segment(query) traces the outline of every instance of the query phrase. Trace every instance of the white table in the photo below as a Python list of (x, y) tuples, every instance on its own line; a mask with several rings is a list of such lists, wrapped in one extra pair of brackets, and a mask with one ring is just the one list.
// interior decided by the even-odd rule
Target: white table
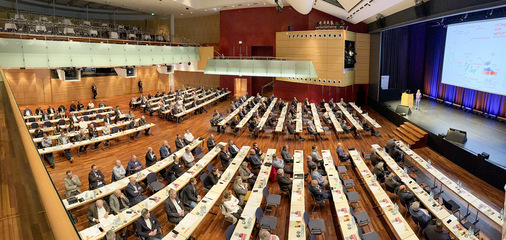
[(265, 124), (268, 119), (270, 114), (276, 103), (277, 99), (278, 98), (274, 98), (271, 103), (268, 107), (266, 111), (260, 120), (257, 128), (260, 130), (262, 130)]
[(350, 102), (349, 104), (351, 105), (354, 110), (358, 113), (376, 129), (381, 128), (381, 125), (380, 125), (366, 113), (363, 112), (360, 108), (356, 106), (354, 102)]
[(337, 120), (331, 108), (330, 108), (328, 103), (325, 103), (324, 105), (326, 110), (328, 113), (331, 121), (334, 127), (335, 131), (339, 133), (342, 132), (343, 132), (343, 130), (341, 126)]
[(312, 112), (315, 127), (317, 132), (319, 133), (323, 133), (324, 131), (321, 124), (317, 109), (314, 103), (312, 103), (310, 104), (311, 110), (311, 114)]
[(282, 109), (279, 116), (276, 128), (275, 127), (275, 132), (281, 132), (283, 131), (284, 123), (288, 107), (288, 104), (285, 104), (285, 105)]
[(295, 132), (300, 133), (302, 133), (302, 110), (301, 103), (298, 103), (297, 105), (296, 120), (295, 118), (296, 125)]
[(357, 131), (363, 131), (363, 128), (359, 122), (353, 118), (353, 117), (341, 103), (337, 103), (337, 105), (342, 112), (345, 116), (348, 121), (355, 127)]
[[(304, 179), (303, 177), (299, 179), (293, 179), (291, 196), (290, 205), (289, 224), (288, 229), (288, 239), (299, 239), (301, 240), (306, 239), (305, 228), (305, 223), (303, 217), (305, 211), (305, 196)], [(295, 150), (293, 157), (294, 158), (293, 171), (293, 176), (299, 174), (304, 177), (303, 156), (303, 151), (299, 150)]]

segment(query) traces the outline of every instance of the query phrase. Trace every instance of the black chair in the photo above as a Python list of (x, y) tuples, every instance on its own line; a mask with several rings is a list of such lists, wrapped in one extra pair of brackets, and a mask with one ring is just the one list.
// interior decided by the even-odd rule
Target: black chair
[(390, 186), (387, 184), (385, 184), (386, 190), (391, 193), (394, 193), (395, 195), (395, 189)]
[(196, 147), (194, 151), (195, 151), (196, 158), (200, 160), (201, 159), (206, 155), (202, 152), (202, 151), (201, 147)]
[(28, 122), (35, 122), (35, 118), (32, 117), (28, 119)]
[(339, 177), (341, 181), (345, 187), (346, 188), (351, 188), (355, 187), (355, 185), (353, 179), (343, 179), (342, 175), (339, 172)]
[(38, 128), (39, 124), (35, 122), (32, 122), (30, 126), (32, 128), (30, 129), (34, 129)]
[(367, 213), (366, 211), (359, 212), (355, 213), (352, 207), (350, 207), (350, 211), (351, 215), (355, 218), (356, 223), (361, 227), (367, 225), (371, 222), (370, 218)]
[(64, 119), (60, 119), (57, 124), (61, 126), (66, 124), (66, 121)]
[(95, 122), (91, 122), (90, 124), (94, 126), (96, 128), (97, 127), (97, 123)]
[(115, 126), (115, 128), (114, 126), (111, 130), (111, 133), (115, 133), (119, 132), (119, 128)]
[[(348, 192), (346, 188), (343, 188), (344, 191), (347, 197), (348, 201), (350, 204), (354, 203), (358, 203), (360, 201), (360, 197), (358, 193), (359, 192)], [(358, 205), (353, 209), (360, 208), (362, 207)]]
[(104, 111), (100, 109), (96, 111), (98, 112), (96, 113), (102, 113)]
[(459, 219), (460, 217), (460, 207), (455, 201), (451, 200), (447, 200), (444, 198), (442, 198), (444, 207), (453, 213), (454, 215), (457, 211), (459, 214)]
[(213, 166), (211, 163), (209, 163), (206, 168), (207, 168), (208, 173), (210, 174), (212, 172)]
[(164, 184), (159, 181), (158, 182), (158, 178), (155, 172), (152, 172), (148, 174), (146, 178), (147, 180), (147, 184), (149, 189), (154, 193), (164, 188), (165, 186)]
[(87, 115), (83, 115), (82, 117), (84, 120), (85, 121), (89, 121), (89, 117)]
[(277, 218), (272, 216), (265, 216), (261, 208), (257, 208), (257, 209), (255, 213), (256, 220), (258, 221), (258, 225), (260, 229), (266, 229), (269, 231), (275, 230), (276, 228), (277, 222)]
[(101, 114), (97, 114), (95, 118), (98, 119), (102, 119), (103, 117), (103, 115)]
[(226, 230), (225, 234), (225, 238), (226, 240), (230, 240), (234, 231), (235, 231), (235, 225), (233, 224), (229, 226)]
[(365, 160), (369, 160), (371, 155), (372, 154), (365, 154), (363, 150), (361, 149), (360, 149), (362, 156)]
[(200, 179), (202, 183), (203, 189), (207, 190), (208, 191), (211, 189), (207, 188), (206, 187), (204, 184), (204, 181), (207, 177), (209, 175), (205, 173), (202, 173), (201, 177), (200, 175)]
[(309, 214), (306, 212), (305, 211), (303, 217), (310, 234), (313, 235), (322, 235), (325, 231), (325, 224), (323, 219), (311, 219), (309, 218)]
[(375, 232), (363, 233), (362, 230), (358, 229), (360, 230), (358, 231), (360, 239), (365, 240), (380, 240), (380, 239), (379, 235)]
[(44, 127), (48, 127), (48, 128), (53, 126), (52, 122), (48, 121), (46, 121), (45, 123), (44, 121), (44, 125), (43, 123)]
[(116, 181), (120, 179), (116, 179), (114, 172), (115, 171), (112, 172), (111, 183)]
[(276, 194), (271, 194), (270, 195), (269, 190), (266, 186), (263, 190), (263, 194), (266, 200), (266, 211), (268, 211), (268, 207), (271, 206), (277, 206), (279, 205), (281, 200), (281, 196)]

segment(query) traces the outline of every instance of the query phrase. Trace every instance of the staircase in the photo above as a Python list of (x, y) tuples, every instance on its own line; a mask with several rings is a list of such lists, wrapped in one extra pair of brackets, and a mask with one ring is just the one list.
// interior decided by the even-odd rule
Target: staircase
[(393, 135), (398, 139), (404, 142), (405, 143), (409, 144), (411, 149), (419, 148), (427, 146), (427, 142), (428, 134), (419, 128), (408, 122), (404, 122), (403, 124), (393, 131)]

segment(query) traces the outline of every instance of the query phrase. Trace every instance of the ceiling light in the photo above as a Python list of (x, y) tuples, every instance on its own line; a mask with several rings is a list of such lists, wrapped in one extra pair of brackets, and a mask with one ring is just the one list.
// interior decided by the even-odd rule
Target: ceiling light
[(236, 7), (234, 5), (231, 7)]
[(207, 11), (207, 9), (204, 10)]
[(150, 14), (153, 16), (156, 14), (153, 12)]
[(193, 14), (193, 12), (190, 13)]

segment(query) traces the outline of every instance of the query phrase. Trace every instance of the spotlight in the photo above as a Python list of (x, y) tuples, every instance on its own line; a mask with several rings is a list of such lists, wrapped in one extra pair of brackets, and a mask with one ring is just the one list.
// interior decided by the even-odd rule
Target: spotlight
[(188, 65), (191, 65), (191, 62), (188, 62)]
[(467, 12), (465, 15), (460, 18), (461, 23), (462, 22), (466, 20), (468, 16)]

